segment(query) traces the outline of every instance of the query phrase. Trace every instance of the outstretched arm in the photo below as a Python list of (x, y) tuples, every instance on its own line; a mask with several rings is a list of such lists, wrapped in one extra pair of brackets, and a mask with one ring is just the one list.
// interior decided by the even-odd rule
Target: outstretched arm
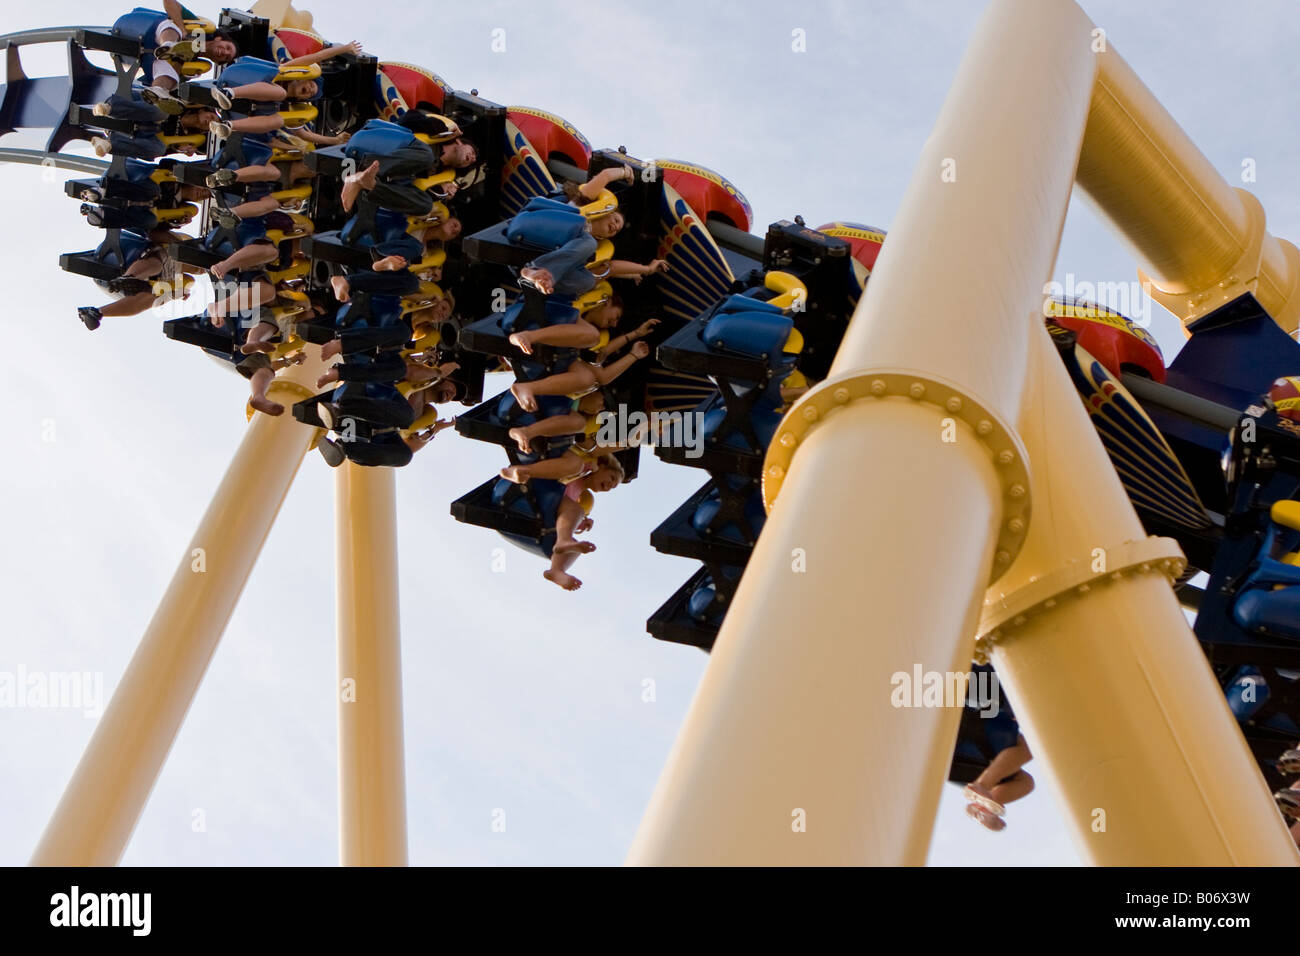
[(356, 40), (346, 44), (338, 44), (326, 47), (319, 51), (291, 59), (282, 63), (280, 67), (303, 66), (319, 63), (347, 53), (358, 54), (362, 51), (362, 44)]
[(632, 181), (635, 177), (635, 173), (629, 165), (610, 167), (597, 173), (591, 180), (579, 186), (578, 191), (583, 198), (590, 202), (597, 199), (601, 191), (607, 188), (613, 182), (621, 180)]

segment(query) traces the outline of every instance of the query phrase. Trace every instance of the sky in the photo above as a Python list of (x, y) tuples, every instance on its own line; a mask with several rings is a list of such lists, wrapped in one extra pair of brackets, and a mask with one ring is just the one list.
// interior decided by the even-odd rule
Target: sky
[[(594, 514), (600, 553), (581, 562), (582, 592), (566, 595), (542, 579), (540, 561), (508, 547), (504, 573), (491, 571), (498, 535), (451, 519), (447, 505), (504, 464), (500, 449), (445, 433), (398, 474), (409, 860), (416, 865), (613, 865), (621, 863), (708, 659), (700, 650), (653, 641), (643, 622), (698, 566), (651, 550), (648, 534), (706, 477), (643, 454), (640, 478), (603, 500)], [(311, 0), (317, 30), (333, 41), (359, 40), (380, 58), (418, 63), (498, 103), (540, 107), (568, 118), (597, 147), (624, 145), (635, 157), (694, 160), (725, 174), (753, 203), (756, 231), (800, 213), (812, 225), (844, 219), (887, 228), (983, 6), (983, 2), (625, 3), (584, 4), (480, 0), (440, 14), (426, 3), (390, 2), (370, 21), (354, 2)], [(75, 307), (101, 301), (90, 281), (58, 270), (59, 253), (92, 248), (99, 238), (62, 193), (62, 173), (0, 165), (6, 229), (0, 233), (0, 283), (7, 293), (0, 384), (7, 428), (0, 492), (9, 503), (0, 555), (0, 673), (81, 671), (101, 676), (105, 695), (115, 686), (244, 431), (245, 383), (194, 349), (163, 338), (158, 315), (108, 321), (92, 335), (76, 320)], [(333, 474), (314, 453), (303, 465), (124, 856), (125, 865), (332, 865), (337, 862), (336, 685), (333, 608)], [(1088, 2), (1082, 5), (1221, 172), (1235, 184), (1248, 158), (1274, 235), (1300, 238), (1300, 201), (1291, 172), (1300, 166), (1300, 135), (1295, 126), (1297, 22), (1290, 1)], [(0, 707), (0, 864), (26, 862), (95, 725), (79, 708)], [(937, 866), (1072, 865), (1081, 862), (1046, 785), (1010, 809), (1008, 830), (991, 835), (966, 818), (957, 787), (945, 785), (928, 862)], [(1072, 202), (1055, 277), (1064, 284), (1135, 281), (1135, 264), (1082, 202)], [(52, 0), (5, 8), (3, 31), (112, 21), (101, 2)], [(1183, 337), (1174, 318), (1147, 302), (1141, 309), (1170, 361)], [(804, 30), (806, 52), (792, 50), (793, 30)], [(496, 30), (505, 29), (503, 51), (492, 50)]]

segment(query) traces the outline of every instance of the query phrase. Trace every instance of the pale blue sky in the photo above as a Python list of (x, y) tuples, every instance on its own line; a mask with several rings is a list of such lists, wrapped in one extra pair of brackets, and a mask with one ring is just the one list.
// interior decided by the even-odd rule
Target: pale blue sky
[[(542, 581), (538, 562), (510, 548), (504, 575), (489, 571), (497, 535), (452, 521), (447, 504), (501, 467), (500, 450), (445, 434), (399, 475), (410, 860), (417, 864), (615, 864), (621, 861), (707, 659), (700, 651), (654, 642), (643, 621), (696, 567), (649, 549), (649, 531), (704, 480), (702, 474), (643, 457), (642, 478), (602, 501), (595, 515), (601, 552), (580, 566), (587, 587), (571, 596)], [(358, 39), (382, 58), (417, 62), (498, 102), (542, 107), (565, 116), (597, 146), (625, 145), (634, 156), (691, 159), (721, 171), (751, 199), (758, 225), (802, 213), (810, 224), (845, 218), (887, 228), (983, 2), (654, 3), (475, 2), (437, 13), (426, 3), (361, 4), (313, 0), (318, 29), (332, 40)], [(60, 273), (56, 256), (97, 242), (55, 180), (30, 167), (0, 167), (8, 233), (0, 240), (0, 276), (8, 302), (0, 390), (7, 410), (6, 537), (0, 552), (0, 596), (6, 609), (0, 670), (97, 670), (114, 687), (244, 428), (245, 383), (191, 349), (162, 338), (157, 316), (111, 321), (91, 336), (77, 323), (74, 306), (99, 301), (89, 281)], [(304, 465), (125, 856), (126, 864), (333, 864), (336, 860), (332, 474), (314, 454)], [(1300, 238), (1295, 114), (1297, 23), (1290, 2), (1091, 2), (1083, 5), (1221, 171), (1234, 179), (1245, 157), (1256, 159), (1259, 194), (1275, 235)], [(0, 863), (24, 863), (94, 726), (77, 711), (0, 709)], [(1046, 787), (1013, 808), (1007, 832), (991, 836), (965, 818), (955, 787), (945, 787), (930, 862), (955, 865), (1070, 864), (1078, 861)], [(1084, 207), (1074, 204), (1056, 274), (1098, 283), (1134, 279), (1134, 264)], [(119, 11), (100, 3), (53, 0), (6, 10), (0, 29), (111, 21)], [(1153, 330), (1171, 356), (1181, 338), (1176, 323), (1157, 309)], [(491, 30), (506, 28), (506, 52), (491, 52)], [(791, 52), (792, 29), (806, 30), (807, 53)], [(491, 832), (493, 809), (506, 810), (506, 833)], [(656, 681), (657, 701), (642, 703), (643, 679)], [(191, 831), (194, 810), (205, 812), (206, 832)]]

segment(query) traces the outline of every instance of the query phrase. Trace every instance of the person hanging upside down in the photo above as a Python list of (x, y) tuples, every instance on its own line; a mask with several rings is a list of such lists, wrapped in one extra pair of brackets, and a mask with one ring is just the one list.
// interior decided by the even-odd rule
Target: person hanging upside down
[(595, 524), (589, 516), (593, 493), (608, 492), (623, 482), (624, 474), (622, 466), (613, 455), (603, 453), (586, 457), (568, 453), (557, 459), (550, 459), (527, 466), (516, 466), (502, 471), (502, 477), (512, 481), (522, 481), (532, 477), (553, 477), (564, 482), (564, 492), (558, 507), (556, 519), (556, 539), (552, 549), (550, 567), (542, 573), (545, 578), (565, 590), (574, 591), (582, 587), (582, 581), (567, 572), (580, 556), (597, 550), (593, 542), (576, 540), (575, 535), (590, 530)]
[(517, 382), (511, 386), (511, 391), (520, 407), (527, 412), (537, 411), (537, 395), (559, 395), (583, 393), (606, 386), (634, 364), (639, 359), (649, 356), (650, 347), (645, 341), (635, 341), (632, 346), (630, 352), (606, 366), (594, 364), (579, 359), (573, 362), (566, 371), (531, 382)]

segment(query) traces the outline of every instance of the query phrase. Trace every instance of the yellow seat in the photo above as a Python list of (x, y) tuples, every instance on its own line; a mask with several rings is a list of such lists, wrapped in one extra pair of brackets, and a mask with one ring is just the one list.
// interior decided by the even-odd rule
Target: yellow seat
[(1288, 500), (1274, 502), (1270, 510), (1270, 518), (1276, 523), (1290, 529), (1300, 531), (1300, 501)]
[(196, 33), (201, 32), (206, 35), (213, 34), (217, 29), (217, 25), (212, 21), (206, 18), (200, 17), (189, 17), (184, 20), (184, 25), (187, 35), (192, 35)]
[(151, 181), (159, 184), (167, 182), (175, 182), (175, 177), (173, 171), (167, 168), (159, 167), (152, 172), (150, 176)]
[(303, 158), (304, 153), (301, 149), (295, 148), (273, 148), (271, 159), (272, 164), (292, 162)]
[(447, 221), (451, 216), (449, 208), (442, 201), (435, 201), (429, 213), (422, 216), (408, 216), (408, 233), (412, 233), (416, 230), (432, 224), (436, 224)]
[(422, 353), (430, 349), (435, 348), (441, 343), (441, 337), (440, 330), (435, 328), (426, 332), (414, 340), (413, 344), (410, 349), (405, 350), (404, 354), (410, 355)]
[(426, 411), (416, 418), (408, 428), (401, 430), (402, 437), (408, 437), (410, 434), (419, 432), (428, 428), (435, 424), (438, 419), (438, 410), (434, 406), (429, 406)]

